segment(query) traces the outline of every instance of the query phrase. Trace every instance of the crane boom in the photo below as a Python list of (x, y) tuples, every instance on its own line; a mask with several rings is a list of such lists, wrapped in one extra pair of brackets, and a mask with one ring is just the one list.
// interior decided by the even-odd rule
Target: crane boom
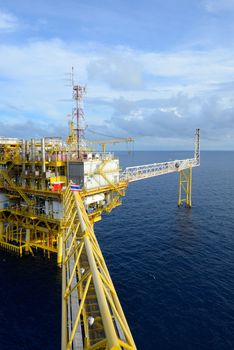
[(87, 140), (85, 141), (89, 144), (94, 144), (101, 145), (103, 153), (106, 151), (106, 145), (109, 144), (123, 143), (124, 142), (129, 143), (134, 142), (134, 139), (130, 137), (126, 138), (115, 138), (103, 140)]
[(133, 142), (134, 140), (133, 138), (129, 137), (127, 138), (115, 138), (103, 140), (85, 140), (90, 144), (98, 144), (100, 145), (104, 143), (107, 144), (112, 144), (126, 142)]

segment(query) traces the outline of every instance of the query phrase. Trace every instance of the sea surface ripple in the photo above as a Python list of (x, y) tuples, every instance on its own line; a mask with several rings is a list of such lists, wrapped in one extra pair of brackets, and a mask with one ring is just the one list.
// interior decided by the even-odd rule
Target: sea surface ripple
[[(178, 174), (171, 174), (141, 181), (130, 184), (122, 205), (103, 217), (102, 221), (96, 224), (95, 231), (104, 256), (138, 349), (143, 350), (157, 349), (220, 350), (234, 349), (234, 152), (201, 152), (201, 166), (193, 170), (193, 209), (177, 208)], [(20, 258), (0, 251), (0, 274), (1, 278), (0, 291), (0, 350), (35, 350), (40, 349), (51, 350), (60, 349), (60, 340), (61, 274), (54, 258), (50, 260), (41, 256)], [(128, 156), (126, 152), (119, 152), (122, 167), (190, 157), (192, 152), (135, 152), (133, 156)]]

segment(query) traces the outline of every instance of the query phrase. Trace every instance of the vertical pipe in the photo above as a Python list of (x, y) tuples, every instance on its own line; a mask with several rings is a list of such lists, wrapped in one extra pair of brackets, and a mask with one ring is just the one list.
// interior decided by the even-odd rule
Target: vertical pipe
[(22, 246), (21, 248), (22, 244), (22, 227), (20, 230), (20, 238), (19, 242), (20, 252), (20, 256), (22, 256)]
[(34, 159), (34, 150), (35, 140), (32, 138), (30, 142), (30, 161), (33, 161)]
[(45, 140), (43, 137), (41, 140), (41, 148), (42, 164), (42, 173), (44, 174), (46, 172), (45, 157)]
[(25, 172), (25, 165), (26, 149), (26, 143), (24, 139), (22, 141), (22, 147), (21, 145), (22, 149), (22, 171), (24, 175)]
[[(61, 350), (66, 350), (67, 346), (67, 307), (66, 302), (64, 297), (66, 289), (66, 268), (63, 262), (62, 265), (62, 320), (61, 325), (62, 323), (61, 332)], [(65, 249), (62, 249), (62, 255), (63, 255), (62, 259), (64, 262), (65, 258)]]
[(0, 241), (3, 241), (4, 225), (4, 223), (2, 222), (0, 222)]
[(66, 178), (67, 182), (66, 185), (69, 186), (69, 179), (70, 181), (69, 176), (70, 176), (69, 169), (69, 163), (70, 165), (69, 160), (70, 160), (69, 157), (69, 151), (66, 153), (67, 160), (66, 164), (67, 162), (66, 173)]
[(192, 168), (189, 169), (189, 174), (190, 176), (189, 175), (190, 187), (190, 209), (192, 206)]
[[(29, 160), (29, 152), (30, 154), (29, 147), (29, 141), (27, 140), (25, 140), (25, 161), (28, 162)], [(25, 165), (25, 175), (29, 174), (28, 173), (28, 166)], [(26, 178), (24, 178), (24, 186), (26, 186), (27, 182)]]
[(36, 173), (35, 172), (35, 139), (32, 138), (31, 141), (31, 155), (30, 159), (32, 163), (31, 168), (32, 172)]
[(58, 248), (57, 257), (57, 264), (60, 265), (62, 264), (63, 246), (63, 238), (61, 233), (58, 235), (57, 242), (58, 240), (57, 244)]
[(181, 184), (182, 180), (182, 171), (180, 171), (179, 174), (179, 186), (178, 201), (178, 207), (180, 207), (181, 203), (181, 192), (182, 182)]
[(25, 242), (26, 246), (25, 251), (28, 252), (29, 250), (30, 236), (30, 229), (26, 229), (26, 233)]
[(186, 187), (186, 206), (189, 207), (190, 205), (189, 197), (190, 195), (190, 173), (189, 168), (186, 172), (185, 170)]
[(25, 157), (27, 162), (29, 160), (28, 156), (29, 158), (29, 141), (27, 140), (25, 140)]

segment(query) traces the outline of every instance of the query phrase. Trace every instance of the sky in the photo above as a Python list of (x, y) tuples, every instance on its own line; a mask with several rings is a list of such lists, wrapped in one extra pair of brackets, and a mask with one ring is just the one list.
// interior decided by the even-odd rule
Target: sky
[(136, 150), (185, 150), (193, 148), (193, 136), (196, 127), (201, 129), (202, 150), (234, 150), (234, 0), (72, 0), (62, 1), (42, 0), (33, 2), (28, 0), (0, 0), (0, 136), (26, 138), (48, 136), (61, 136), (66, 137), (73, 104), (69, 79), (72, 65), (74, 67), (75, 81), (85, 86), (87, 91), (84, 101), (84, 107), (87, 138), (122, 137), (134, 137)]

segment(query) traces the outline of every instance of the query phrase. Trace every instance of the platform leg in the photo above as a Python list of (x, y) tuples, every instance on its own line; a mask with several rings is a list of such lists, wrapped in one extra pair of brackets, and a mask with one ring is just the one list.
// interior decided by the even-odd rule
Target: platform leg
[(29, 252), (30, 237), (30, 229), (26, 229), (26, 233), (25, 242), (26, 245), (25, 252)]
[(62, 263), (63, 246), (62, 234), (61, 234), (59, 235), (58, 236), (58, 240), (57, 247), (58, 245), (57, 261), (58, 265), (61, 265)]
[(3, 241), (4, 225), (4, 223), (2, 222), (0, 222), (0, 241)]
[(180, 171), (179, 176), (179, 188), (178, 203), (178, 207), (182, 206), (183, 205), (190, 208), (192, 207), (192, 168), (187, 168), (189, 169), (182, 170)]

